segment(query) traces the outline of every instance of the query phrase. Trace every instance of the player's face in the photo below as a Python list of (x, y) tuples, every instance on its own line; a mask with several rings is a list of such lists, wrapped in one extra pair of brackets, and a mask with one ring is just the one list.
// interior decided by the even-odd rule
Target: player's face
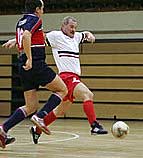
[(44, 14), (44, 4), (42, 0), (41, 1), (42, 5), (40, 9), (39, 7), (37, 8), (36, 9), (36, 13), (39, 17), (42, 16), (43, 12)]
[(77, 22), (75, 22), (71, 20), (70, 20), (68, 24), (67, 25), (63, 25), (62, 29), (66, 35), (70, 37), (71, 38), (73, 38), (77, 27)]

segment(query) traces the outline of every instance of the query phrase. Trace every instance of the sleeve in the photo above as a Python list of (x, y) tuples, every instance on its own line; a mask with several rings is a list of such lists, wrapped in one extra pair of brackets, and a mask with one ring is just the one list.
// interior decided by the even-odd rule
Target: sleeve
[(48, 46), (55, 47), (55, 32), (53, 31), (46, 33), (46, 41), (48, 45)]
[(28, 19), (25, 25), (24, 26), (24, 30), (27, 30), (31, 32), (32, 34), (36, 31), (38, 30), (36, 29), (42, 28), (42, 20), (38, 18), (34, 18), (32, 19)]
[(76, 39), (79, 44), (84, 42), (85, 36), (83, 32), (76, 32)]
[(85, 35), (86, 34), (82, 33), (81, 32), (82, 36), (80, 43), (83, 43), (85, 40)]

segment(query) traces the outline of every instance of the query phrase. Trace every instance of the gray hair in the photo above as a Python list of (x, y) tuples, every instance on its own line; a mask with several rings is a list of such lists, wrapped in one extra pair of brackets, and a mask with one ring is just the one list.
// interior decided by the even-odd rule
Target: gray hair
[(62, 20), (62, 24), (67, 25), (68, 24), (70, 20), (74, 22), (78, 22), (77, 21), (74, 17), (68, 16), (64, 17), (64, 19)]

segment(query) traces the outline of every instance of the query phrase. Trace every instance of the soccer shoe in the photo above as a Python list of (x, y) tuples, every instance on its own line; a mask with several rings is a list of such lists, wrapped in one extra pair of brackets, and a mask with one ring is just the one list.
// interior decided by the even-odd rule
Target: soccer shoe
[(38, 144), (38, 139), (40, 138), (41, 134), (36, 133), (36, 129), (37, 128), (31, 127), (30, 132), (32, 136), (34, 144)]
[(95, 135), (98, 134), (96, 135), (108, 134), (108, 131), (103, 128), (102, 125), (101, 125), (96, 121), (95, 120), (91, 126), (92, 130), (91, 128), (91, 135)]
[(2, 126), (0, 126), (0, 147), (5, 148), (6, 146), (5, 142), (6, 140), (7, 135), (6, 134), (4, 131)]
[(44, 119), (42, 119), (35, 115), (33, 115), (31, 119), (31, 120), (33, 123), (35, 125), (42, 130), (45, 134), (50, 135), (51, 133), (47, 127), (44, 122)]
[(14, 143), (16, 139), (13, 137), (7, 136), (5, 139), (5, 145), (8, 145), (13, 143), (13, 141)]

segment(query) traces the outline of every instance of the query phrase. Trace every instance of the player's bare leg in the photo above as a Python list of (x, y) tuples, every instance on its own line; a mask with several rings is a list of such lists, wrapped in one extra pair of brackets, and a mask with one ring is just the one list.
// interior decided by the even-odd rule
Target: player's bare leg
[(93, 93), (89, 90), (87, 86), (81, 82), (77, 85), (76, 86), (74, 90), (74, 93), (73, 94), (75, 98), (82, 99), (83, 101), (83, 109), (88, 119), (88, 121), (91, 127), (91, 134), (106, 134), (109, 132), (103, 128), (102, 125), (100, 125), (96, 118), (95, 109), (94, 111), (93, 97)]

